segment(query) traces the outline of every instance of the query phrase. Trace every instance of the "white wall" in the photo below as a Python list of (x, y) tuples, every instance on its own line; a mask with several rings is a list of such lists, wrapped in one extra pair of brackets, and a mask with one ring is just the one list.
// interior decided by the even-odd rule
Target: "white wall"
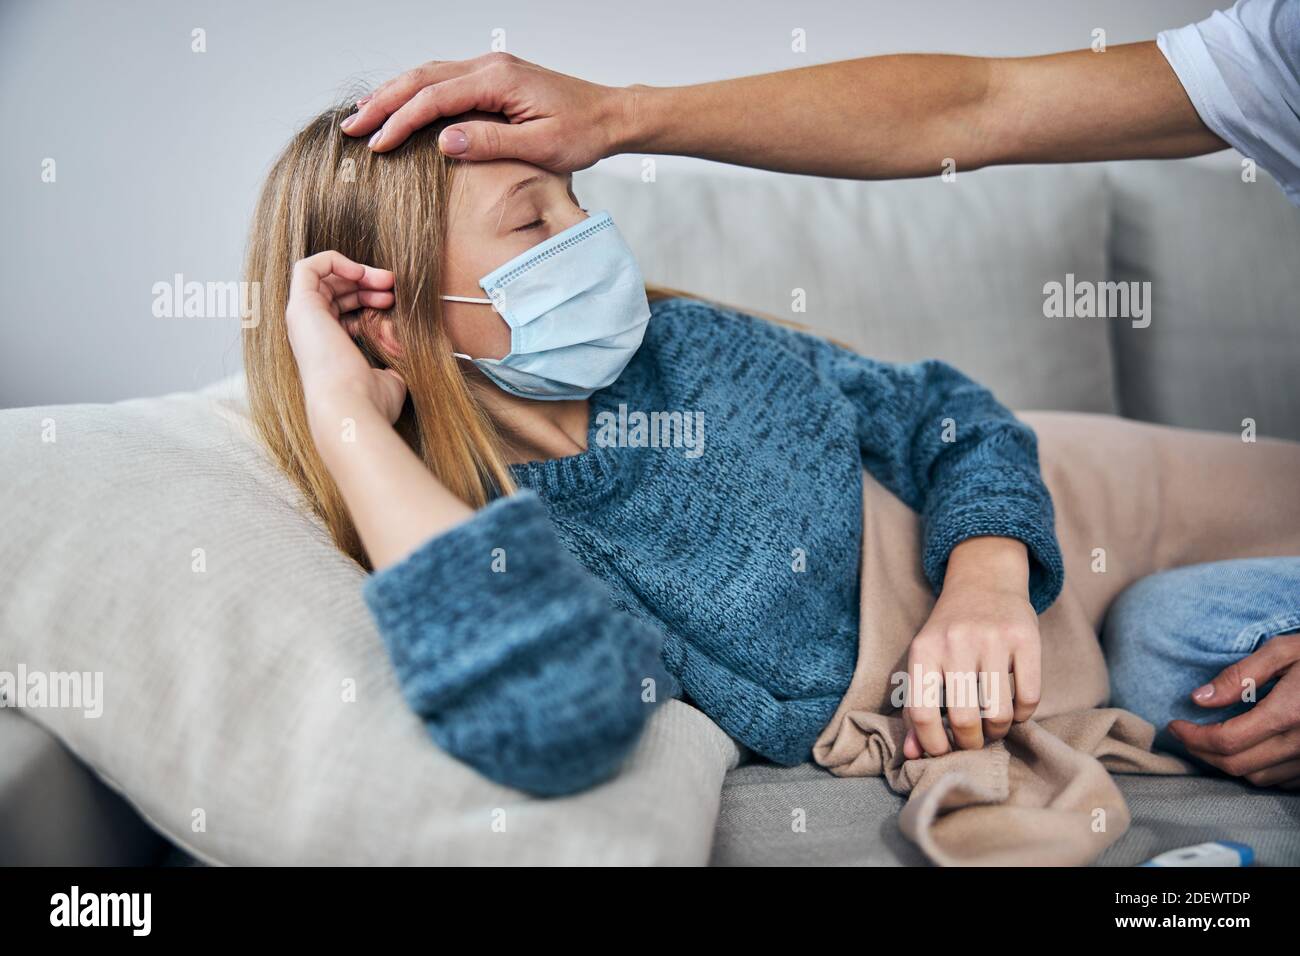
[[(117, 3), (4, 0), (0, 5), (0, 106), (7, 142), (0, 154), (0, 210), (4, 223), (0, 278), (6, 300), (0, 320), (0, 406), (110, 400), (194, 387), (238, 367), (238, 321), (153, 318), (151, 287), (178, 274), (203, 281), (237, 280), (248, 217), (268, 162), (296, 126), (354, 82), (374, 82), (426, 59), (456, 59), (486, 52), (493, 28), (504, 28), (509, 51), (555, 68), (607, 83), (681, 84), (884, 52), (937, 51), (992, 55), (1041, 53), (1087, 46), (1093, 27), (1104, 27), (1110, 44), (1150, 38), (1160, 29), (1199, 19), (1228, 0), (1087, 0), (929, 0), (923, 3), (741, 0), (664, 0), (635, 4), (603, 0), (420, 2), (161, 2)], [(807, 31), (808, 53), (792, 54), (789, 35), (796, 26)], [(206, 30), (207, 53), (192, 53), (190, 33), (195, 26)], [(57, 182), (41, 182), (42, 161), (56, 160)]]

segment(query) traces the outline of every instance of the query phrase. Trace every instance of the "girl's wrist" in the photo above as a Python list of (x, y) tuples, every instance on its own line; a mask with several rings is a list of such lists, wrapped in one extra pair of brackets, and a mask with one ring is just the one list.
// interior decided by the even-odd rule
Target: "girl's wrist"
[(391, 429), (391, 425), (376, 407), (372, 398), (362, 391), (349, 389), (331, 389), (325, 395), (306, 398), (306, 409), (309, 428), (319, 451), (326, 457), (328, 450), (335, 449), (340, 445), (353, 444), (364, 429), (380, 426)]
[(1029, 559), (1027, 546), (1018, 539), (994, 536), (981, 536), (961, 541), (950, 553), (944, 579), (944, 590), (953, 587), (975, 587), (986, 589), (1011, 590), (1028, 595)]

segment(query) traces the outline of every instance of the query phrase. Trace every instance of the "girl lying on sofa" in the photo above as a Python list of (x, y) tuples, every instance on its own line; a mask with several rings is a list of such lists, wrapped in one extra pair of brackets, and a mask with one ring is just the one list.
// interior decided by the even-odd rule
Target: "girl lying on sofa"
[[(364, 592), (408, 699), (440, 746), (494, 780), (538, 794), (564, 794), (594, 785), (616, 772), (657, 702), (677, 696), (695, 705), (755, 753), (785, 765), (805, 761), (850, 684), (858, 652), (863, 469), (922, 517), (922, 568), (938, 599), (911, 643), (908, 671), (982, 674), (987, 700), (914, 700), (907, 709), (909, 758), (980, 747), (1033, 715), (1040, 697), (1039, 620), (1062, 590), (1067, 562), (1058, 543), (1052, 497), (1040, 475), (1036, 435), (983, 388), (941, 361), (901, 365), (873, 361), (817, 337), (682, 295), (648, 289), (609, 215), (582, 209), (567, 177), (513, 160), (460, 165), (437, 150), (435, 125), (388, 154), (375, 154), (337, 128), (351, 108), (343, 105), (320, 115), (293, 139), (268, 176), (253, 224), (246, 279), (260, 283), (264, 319), (244, 334), (251, 411), (264, 442), (344, 551), (372, 572)], [(1300, 551), (1297, 509), (1259, 521), (1218, 491), (1223, 514), (1205, 517), (1206, 527), (1233, 527), (1235, 538), (1211, 558)], [(628, 410), (666, 421), (703, 421), (709, 434), (703, 455), (686, 455), (669, 434), (609, 436), (598, 423), (625, 421)], [(1126, 582), (1170, 564), (1166, 557), (1109, 578), (1095, 605), (1109, 604)], [(1270, 443), (1294, 467), (1300, 448)]]

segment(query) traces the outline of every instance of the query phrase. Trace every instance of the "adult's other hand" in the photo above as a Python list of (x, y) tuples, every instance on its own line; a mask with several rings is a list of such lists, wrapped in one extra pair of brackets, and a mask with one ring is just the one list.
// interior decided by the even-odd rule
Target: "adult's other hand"
[(1171, 721), (1168, 729), (1180, 740), (1192, 755), (1232, 776), (1242, 777), (1257, 786), (1275, 786), (1284, 789), (1300, 789), (1300, 665), (1300, 633), (1274, 637), (1251, 655), (1225, 669), (1214, 680), (1191, 695), (1194, 702), (1210, 710), (1241, 701), (1246, 690), (1254, 694), (1268, 682), (1277, 679), (1273, 688), (1246, 713), (1215, 724), (1200, 725), (1184, 720)]

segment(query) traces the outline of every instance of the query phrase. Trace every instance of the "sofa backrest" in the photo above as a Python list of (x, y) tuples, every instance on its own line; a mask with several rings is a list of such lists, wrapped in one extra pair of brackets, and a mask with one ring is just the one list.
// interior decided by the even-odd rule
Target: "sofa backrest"
[(1132, 417), (1184, 426), (1239, 431), (1247, 418), (1255, 422), (1259, 433), (1300, 440), (1300, 210), (1289, 204), (1279, 187), (1261, 171), (1256, 182), (1243, 182), (1239, 164), (1147, 163), (1114, 164), (1108, 171), (1112, 187), (1111, 269), (1118, 281), (1151, 283), (1154, 319), (1146, 330), (1113, 323), (1112, 332), (1121, 412)]
[[(701, 164), (657, 163), (651, 179), (637, 163), (609, 164), (577, 175), (574, 188), (588, 209), (609, 208), (640, 260), (647, 279), (751, 310), (798, 321), (874, 357), (901, 362), (934, 356), (951, 362), (986, 384), (1010, 407), (1120, 413), (1160, 422), (1229, 430), (1252, 410), (1262, 433), (1300, 438), (1300, 390), (1292, 375), (1300, 332), (1300, 217), (1265, 175), (1247, 189), (1231, 166), (1179, 162), (997, 168), (917, 181), (865, 183), (731, 171)], [(1143, 329), (1133, 301), (1127, 319), (1047, 314), (1049, 283), (1068, 289), (1117, 280), (1150, 282), (1150, 324)]]

